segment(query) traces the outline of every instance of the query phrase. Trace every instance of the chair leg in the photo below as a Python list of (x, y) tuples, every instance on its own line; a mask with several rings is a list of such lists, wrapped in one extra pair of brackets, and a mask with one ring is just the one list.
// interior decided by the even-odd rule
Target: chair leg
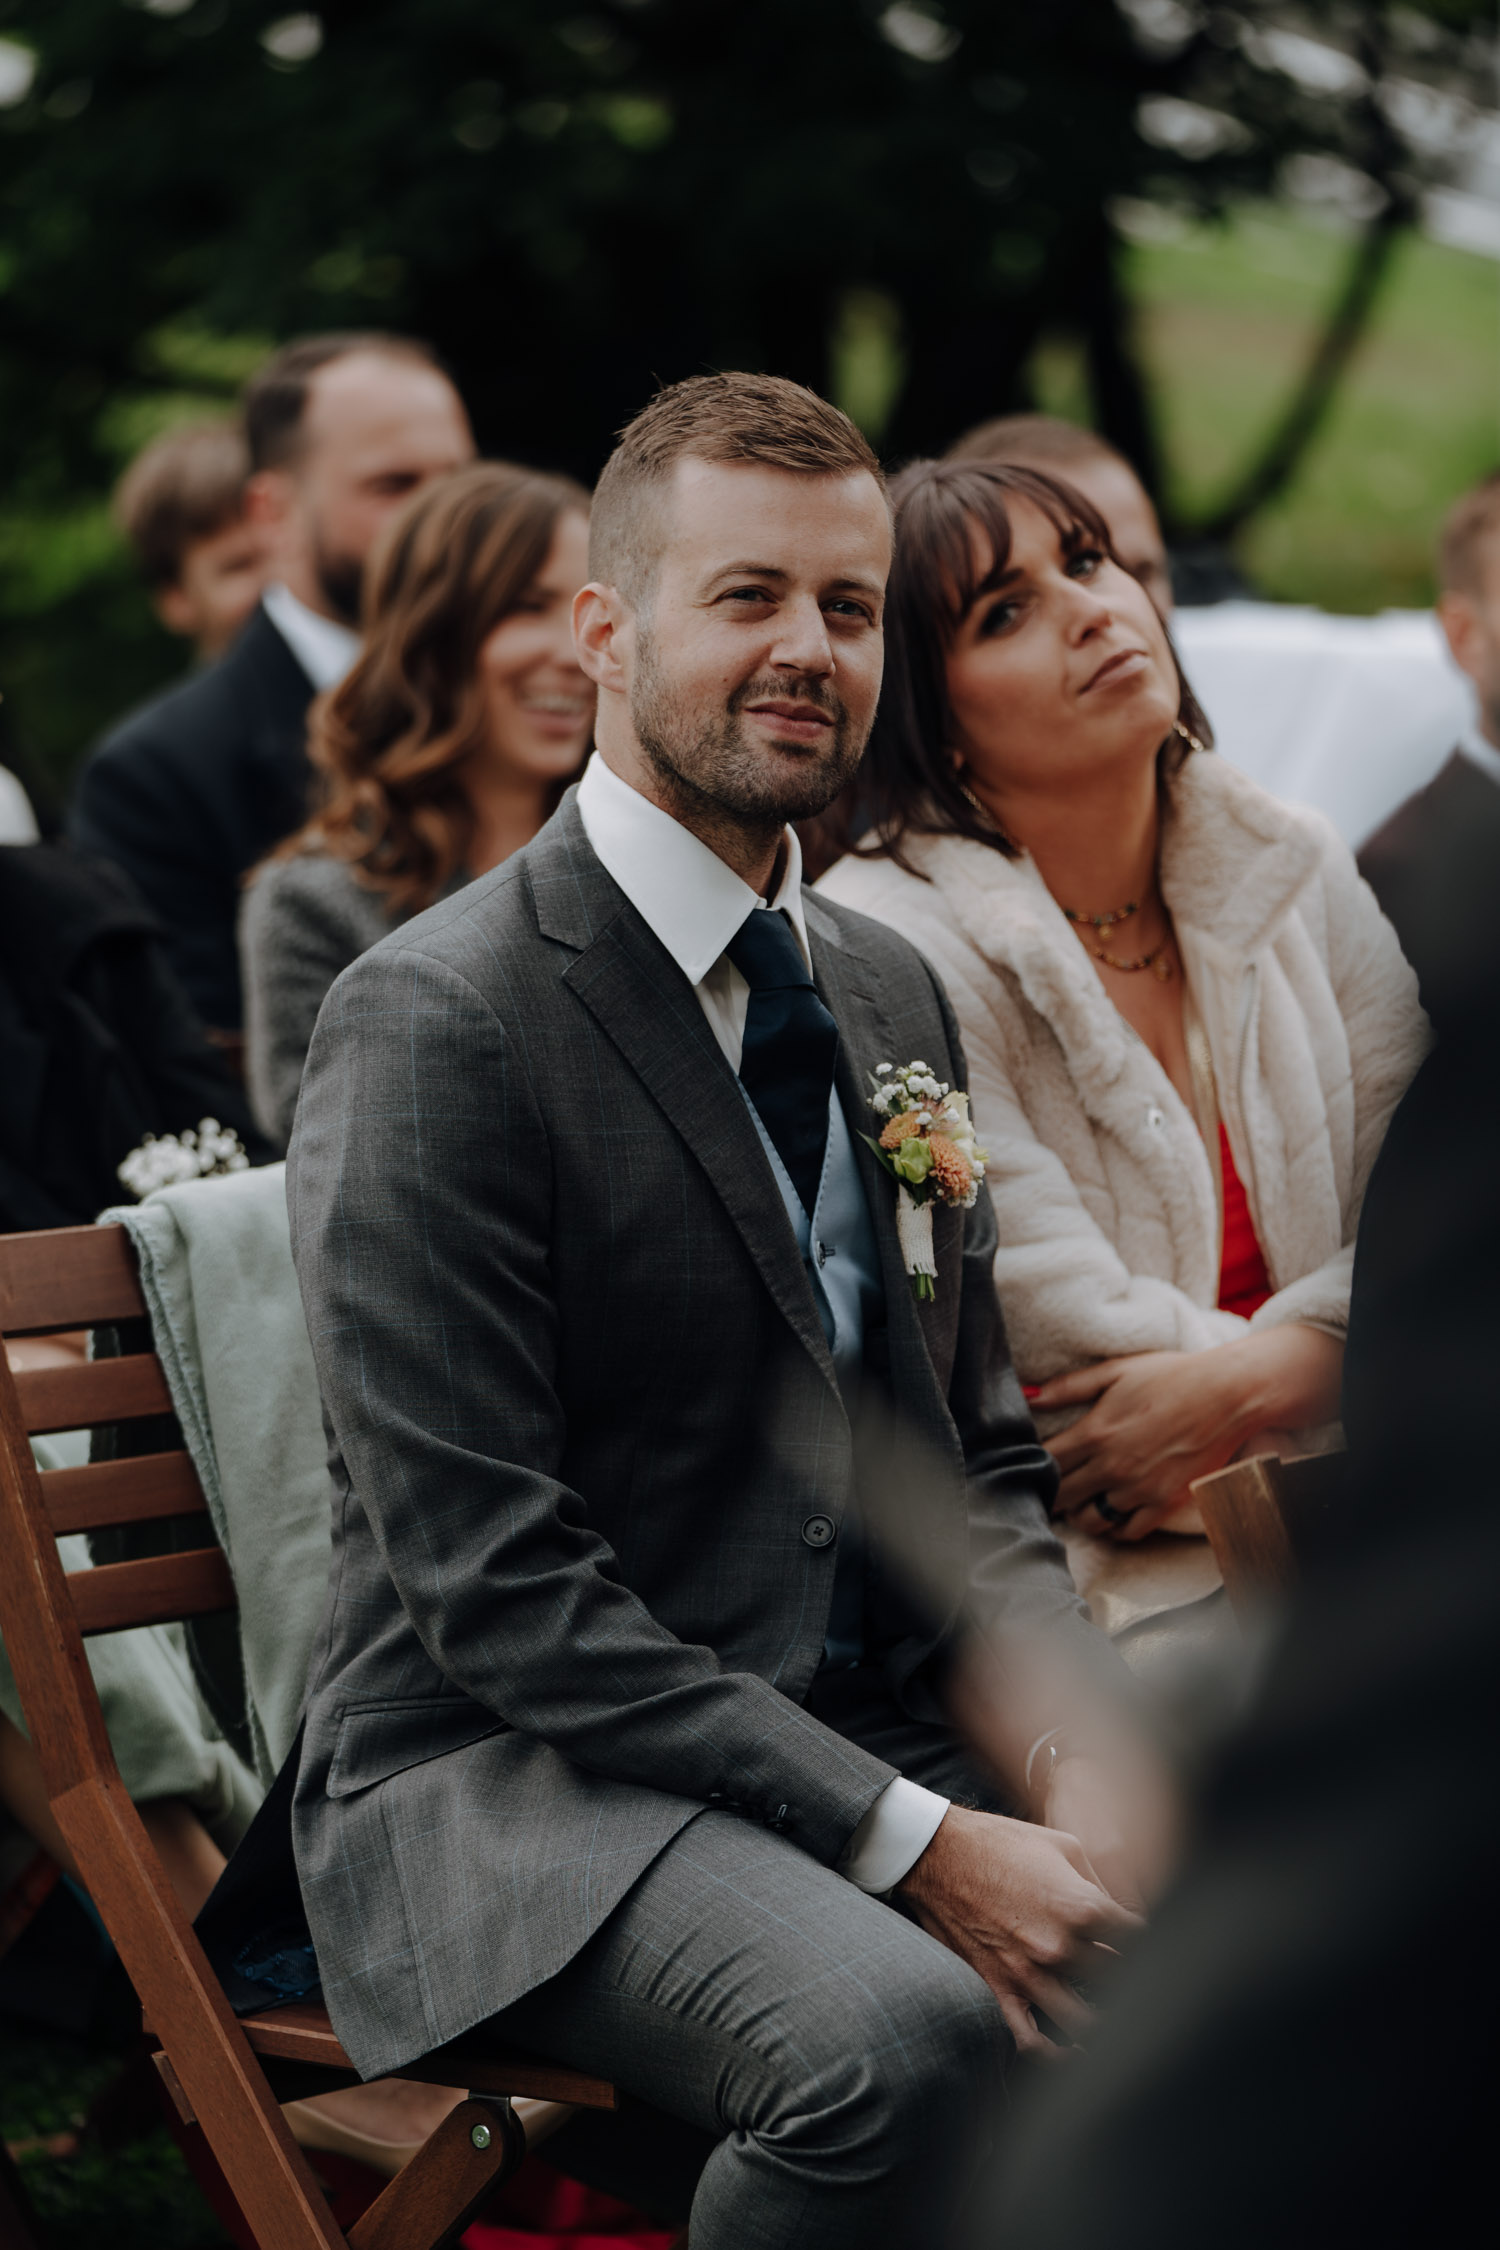
[(182, 2154), (188, 2170), (206, 2205), (237, 2250), (259, 2250), (258, 2244), (230, 2188), (207, 2137), (198, 2122), (185, 2123), (173, 2103), (164, 2097), (160, 2106), (164, 2123)]
[(482, 2205), (500, 2188), (526, 2155), (526, 2136), (507, 2099), (473, 2094), (445, 2119), (420, 2152), (348, 2231), (349, 2250), (448, 2250)]
[(0, 2141), (0, 2241), (7, 2250), (44, 2250), (43, 2237), (16, 2168), (4, 2144)]

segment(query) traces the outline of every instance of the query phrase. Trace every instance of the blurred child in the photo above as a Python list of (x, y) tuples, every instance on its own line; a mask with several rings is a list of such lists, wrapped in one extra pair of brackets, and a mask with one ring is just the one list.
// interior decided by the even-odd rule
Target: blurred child
[(269, 558), (264, 532), (247, 520), (243, 507), (249, 457), (238, 425), (224, 421), (183, 425), (165, 432), (139, 454), (120, 482), (115, 497), (115, 518), (136, 554), (157, 614), (169, 631), (192, 640), (205, 663), (221, 655), (255, 607), (267, 574)]

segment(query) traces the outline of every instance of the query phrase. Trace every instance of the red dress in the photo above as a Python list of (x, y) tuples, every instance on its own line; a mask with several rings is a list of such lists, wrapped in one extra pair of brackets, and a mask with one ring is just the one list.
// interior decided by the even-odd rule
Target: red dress
[(1245, 1191), (1235, 1165), (1225, 1127), (1221, 1121), (1219, 1135), (1223, 1207), (1223, 1237), (1218, 1307), (1249, 1318), (1274, 1292), (1254, 1226)]

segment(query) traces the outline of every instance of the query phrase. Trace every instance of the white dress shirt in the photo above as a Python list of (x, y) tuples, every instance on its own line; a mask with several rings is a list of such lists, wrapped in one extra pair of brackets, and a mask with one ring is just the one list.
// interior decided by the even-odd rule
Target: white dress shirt
[(349, 628), (310, 609), (283, 584), (276, 582), (266, 587), (261, 598), (266, 612), (317, 692), (325, 692), (337, 686), (348, 673), (361, 649), (360, 636)]
[[(811, 970), (801, 891), (801, 852), (794, 830), (786, 830), (783, 875), (773, 900), (763, 899), (693, 833), (626, 783), (595, 753), (580, 782), (577, 803), (584, 830), (597, 857), (691, 983), (708, 1022), (732, 1069), (739, 1071), (750, 986), (723, 950), (756, 907), (784, 911)], [(899, 1776), (885, 1790), (856, 1827), (838, 1871), (864, 1891), (881, 1894), (893, 1887), (927, 1848), (948, 1808), (948, 1800)]]
[(1458, 742), (1459, 753), (1500, 786), (1500, 750), (1483, 735), (1476, 726), (1465, 730)]
[(40, 832), (30, 800), (21, 782), (9, 769), (0, 766), (0, 845), (31, 845), (40, 841)]

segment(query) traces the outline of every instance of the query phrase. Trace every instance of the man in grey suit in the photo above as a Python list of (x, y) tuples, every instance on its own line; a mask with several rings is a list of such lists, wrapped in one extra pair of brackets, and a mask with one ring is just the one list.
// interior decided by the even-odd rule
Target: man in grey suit
[[(937, 1215), (934, 1300), (914, 1303), (896, 1234), (894, 1186), (863, 1144), (871, 1071), (918, 1058), (962, 1085), (958, 1033), (932, 971), (899, 937), (802, 891), (793, 820), (822, 809), (856, 768), (879, 694), (890, 523), (877, 464), (852, 423), (796, 384), (726, 375), (675, 385), (632, 423), (601, 480), (576, 641), (601, 696), (594, 763), (531, 847), (366, 953), (333, 987), (311, 1047), (288, 1167), (294, 1245), (334, 1448), (335, 1553), (292, 1816), (299, 1876), (334, 2026), (368, 2077), (498, 2014), (506, 2034), (602, 2074), (698, 2131), (709, 2153), (691, 2206), (694, 2250), (935, 2244), (1004, 2057), (1081, 2017), (1072, 1976), (1131, 1925), (1108, 1775), (1030, 1689), (1001, 1715), (1010, 1797), (972, 1768), (942, 1715), (958, 1598), (988, 1627), (1050, 1625), (1060, 1641), (1093, 1639), (1045, 1516), (1054, 1475), (1027, 1418), (995, 1305), (989, 1199)], [(873, 1399), (922, 1449), (928, 1577), (951, 1586), (950, 1616), (911, 1601), (858, 1530), (859, 1433)]]

